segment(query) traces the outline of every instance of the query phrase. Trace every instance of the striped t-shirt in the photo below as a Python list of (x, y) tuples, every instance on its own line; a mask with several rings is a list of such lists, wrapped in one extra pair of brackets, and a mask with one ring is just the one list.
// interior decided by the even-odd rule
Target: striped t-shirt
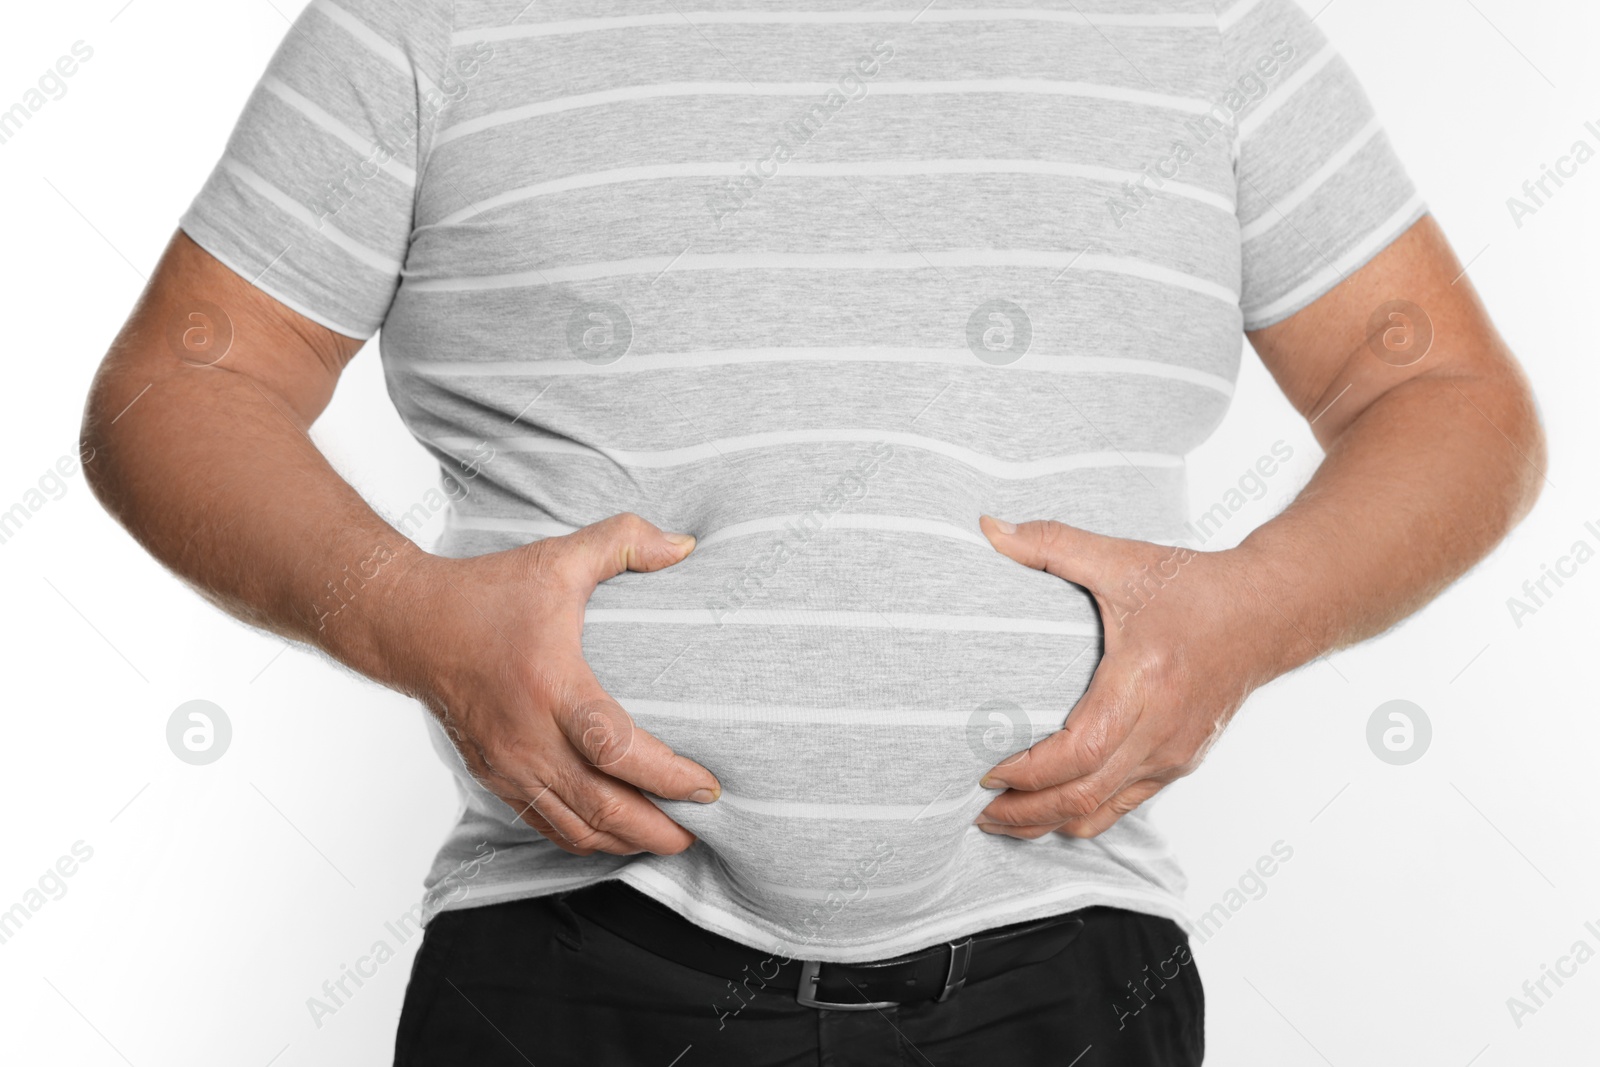
[(428, 880), (448, 907), (474, 906), (620, 878), (707, 928), (755, 947), (823, 961), (881, 958), (998, 925), (1102, 903), (1185, 920), (1182, 873), (1143, 810), (1095, 840), (989, 837), (971, 824), (995, 794), (977, 785), (983, 771), (1061, 726), (1101, 657), (1101, 621), (1084, 590), (999, 555), (978, 532), (978, 517), (1051, 518), (1110, 535), (1176, 544), (1186, 521), (1185, 458), (1225, 417), (1247, 330), (1277, 322), (1313, 301), (1409, 227), (1424, 210), (1350, 70), (1293, 0), (955, 0), (930, 6), (886, 0), (696, 0), (687, 4), (586, 0), (313, 0), (272, 62), (214, 174), (181, 223), (194, 240), (283, 303), (345, 335), (380, 335), (388, 388), (409, 428), (441, 465), (442, 555), (492, 553), (628, 511), (700, 539), (682, 564), (603, 583), (586, 613), (583, 650), (600, 681), (643, 727), (717, 775), (725, 792), (715, 804), (660, 803), (700, 840), (680, 856), (571, 856), (547, 842), (471, 779), (436, 725), (432, 736), (458, 779), (464, 808)]

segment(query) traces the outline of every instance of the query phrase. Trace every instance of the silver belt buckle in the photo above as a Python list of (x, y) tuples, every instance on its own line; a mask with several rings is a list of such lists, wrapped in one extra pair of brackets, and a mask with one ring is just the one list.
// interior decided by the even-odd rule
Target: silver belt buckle
[[(872, 1010), (899, 1006), (901, 1002), (891, 1001), (852, 1003), (827, 1002), (817, 999), (814, 994), (820, 983), (821, 961), (807, 960), (802, 961), (796, 998), (799, 1005), (820, 1009), (842, 1011)], [(963, 988), (972, 949), (971, 937), (959, 942), (950, 943), (951, 957), (945, 982), (936, 1002), (947, 1001)]]
[(858, 1003), (841, 1003), (820, 1001), (813, 995), (819, 984), (821, 962), (812, 960), (802, 961), (796, 998), (799, 1004), (811, 1008), (842, 1011), (872, 1010), (899, 1006), (899, 1002), (889, 1001)]

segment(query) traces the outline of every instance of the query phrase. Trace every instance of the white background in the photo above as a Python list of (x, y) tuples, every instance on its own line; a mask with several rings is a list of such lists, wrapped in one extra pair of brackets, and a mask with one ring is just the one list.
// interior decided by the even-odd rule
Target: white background
[[(1593, 59), (1600, 13), (1579, 0), (1332, 0), (1317, 20), (1350, 60), (1501, 328), (1531, 373), (1550, 432), (1552, 463), (1538, 510), (1490, 560), (1398, 631), (1281, 680), (1255, 696), (1200, 773), (1166, 792), (1157, 810), (1191, 872), (1190, 914), (1208, 910), (1279, 840), (1294, 854), (1197, 952), (1208, 993), (1212, 1064), (1498, 1066), (1594, 1062), (1600, 961), (1586, 964), (1518, 1027), (1505, 1002), (1581, 938), (1600, 951), (1600, 864), (1595, 857), (1595, 667), (1600, 561), (1587, 565), (1518, 628), (1506, 601), (1581, 538), (1600, 548), (1600, 491), (1595, 486), (1600, 159), (1590, 163), (1519, 230), (1505, 201), (1581, 137), (1600, 149), (1600, 82)], [(219, 614), (170, 577), (106, 517), (78, 475), (0, 550), (7, 702), (0, 776), (6, 831), (0, 854), (0, 910), (11, 907), (79, 840), (94, 854), (0, 951), (0, 1060), (13, 1063), (254, 1066), (386, 1064), (414, 942), (318, 1029), (305, 1004), (419, 898), (421, 875), (455, 814), (456, 798), (411, 703)], [(249, 91), (299, 5), (291, 0), (111, 0), (11, 4), (0, 46), (0, 108), (9, 107), (79, 39), (95, 55), (0, 153), (7, 373), (0, 511), (15, 503), (59, 457), (73, 454), (86, 384), (183, 211), (214, 162)], [(357, 358), (314, 436), (348, 478), (387, 514), (398, 515), (435, 483), (435, 472), (389, 406), (373, 350)], [(1193, 456), (1193, 510), (1203, 511), (1280, 438), (1297, 458), (1222, 535), (1234, 542), (1308, 476), (1320, 453), (1250, 355), (1234, 407), (1221, 432)], [(189, 767), (168, 752), (164, 726), (178, 704), (200, 697), (222, 705), (234, 725), (232, 748), (212, 766)], [(1435, 736), (1418, 763), (1391, 767), (1368, 750), (1365, 724), (1378, 704), (1400, 697), (1425, 708)]]

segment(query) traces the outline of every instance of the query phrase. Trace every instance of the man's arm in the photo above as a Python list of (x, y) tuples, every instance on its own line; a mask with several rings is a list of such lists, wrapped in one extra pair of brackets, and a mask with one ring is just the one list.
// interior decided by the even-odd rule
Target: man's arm
[[(1096, 597), (1106, 628), (1106, 655), (1062, 731), (995, 768), (983, 782), (1008, 789), (979, 818), (989, 831), (1031, 838), (1056, 830), (1093, 837), (1174, 779), (1193, 771), (1250, 691), (1316, 657), (1379, 633), (1426, 603), (1488, 552), (1531, 507), (1542, 483), (1546, 449), (1530, 389), (1432, 218), (1428, 216), (1316, 303), (1249, 338), (1288, 398), (1304, 413), (1328, 455), (1292, 505), (1229, 551), (1196, 552), (1101, 536), (1046, 520), (1008, 527), (985, 516), (984, 529), (997, 549), (1017, 560), (1083, 586)], [(1393, 303), (1402, 317), (1373, 316)]]
[(1371, 263), (1304, 311), (1249, 337), (1287, 398), (1306, 416), (1327, 457), (1292, 506), (1247, 537), (1238, 554), (1263, 575), (1260, 587), (1301, 631), (1283, 652), (1282, 670), (1377, 634), (1417, 610), (1478, 561), (1532, 508), (1542, 486), (1546, 464), (1545, 441), (1527, 379), (1495, 328), (1433, 217), (1427, 215)]
[(422, 553), (380, 518), (330, 466), (306, 433), (329, 402), (341, 372), (363, 343), (325, 328), (273, 300), (227, 269), (180, 232), (175, 236), (145, 292), (99, 368), (86, 407), (81, 442), (95, 451), (88, 480), (103, 504), (157, 558), (220, 608), (258, 627), (314, 645), (369, 677), (392, 677), (370, 626), (374, 613), (362, 610), (334, 625), (321, 625), (316, 608), (328, 601), (326, 583), (385, 547), (397, 557), (382, 582), (372, 582), (369, 597), (376, 602)]
[(639, 788), (670, 799), (714, 800), (720, 791), (714, 776), (643, 732), (605, 692), (581, 658), (583, 608), (596, 584), (625, 570), (655, 570), (680, 561), (692, 548), (693, 538), (665, 533), (635, 516), (615, 516), (575, 532), (512, 550), (457, 561), (427, 554), (392, 528), (334, 471), (306, 433), (330, 400), (340, 372), (362, 345), (293, 311), (239, 277), (179, 232), (99, 370), (86, 407), (82, 436), (90, 484), (104, 504), (152, 554), (221, 608), (254, 625), (315, 646), (364, 675), (421, 700), (444, 724), (473, 774), (535, 829), (572, 852), (681, 852), (694, 838), (639, 793)]

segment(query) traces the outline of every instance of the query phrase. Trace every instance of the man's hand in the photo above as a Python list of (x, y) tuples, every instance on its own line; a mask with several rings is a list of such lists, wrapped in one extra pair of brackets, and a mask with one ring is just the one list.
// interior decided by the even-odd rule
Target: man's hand
[(986, 516), (983, 528), (995, 547), (1014, 559), (1084, 587), (1096, 597), (1106, 629), (1105, 657), (1062, 731), (993, 770), (994, 783), (1010, 787), (979, 818), (992, 831), (1033, 838), (1055, 829), (1080, 838), (1097, 835), (1171, 781), (1193, 771), (1250, 691), (1316, 657), (1374, 636), (1421, 607), (1488, 552), (1533, 504), (1542, 481), (1546, 446), (1527, 382), (1432, 217), (1426, 217), (1320, 298), (1284, 320), (1247, 335), (1285, 395), (1304, 416), (1327, 456), (1293, 503), (1231, 550), (1201, 553), (1100, 536), (1052, 522), (1028, 522), (1013, 532)]
[[(716, 799), (720, 787), (712, 774), (641, 731), (600, 686), (582, 658), (581, 637), (585, 605), (597, 584), (626, 570), (657, 570), (680, 561), (692, 549), (692, 537), (675, 541), (638, 516), (619, 515), (562, 537), (472, 559), (448, 559), (427, 554), (378, 516), (317, 448), (308, 431), (328, 403), (342, 370), (363, 346), (276, 301), (178, 232), (98, 374), (84, 415), (83, 450), (96, 458), (85, 474), (103, 502), (155, 556), (219, 607), (255, 626), (316, 647), (367, 677), (420, 699), (442, 720), (471, 772), (533, 827), (572, 853), (677, 853), (695, 840), (639, 792), (671, 799)], [(203, 338), (227, 337), (221, 351), (188, 347), (193, 326), (207, 323)], [(333, 593), (359, 563), (359, 596)]]
[(1090, 685), (1068, 717), (1064, 729), (992, 769), (982, 782), (988, 788), (1008, 788), (979, 815), (978, 826), (988, 832), (1033, 839), (1052, 831), (1083, 838), (1097, 836), (1172, 781), (1194, 771), (1249, 693), (1272, 676), (1273, 649), (1282, 643), (1236, 557), (1229, 552), (1201, 552), (1103, 536), (1049, 520), (1012, 525), (984, 515), (981, 526), (996, 549), (1019, 562), (1081, 586), (1094, 596), (1104, 624), (1105, 650)]
[(380, 644), (400, 686), (421, 700), (441, 722), (473, 776), (542, 835), (572, 854), (678, 853), (696, 839), (642, 795), (641, 790), (674, 800), (714, 801), (721, 793), (714, 775), (639, 728), (601, 686), (583, 658), (581, 638), (586, 605), (597, 584), (625, 571), (655, 571), (679, 562), (693, 550), (693, 537), (665, 533), (636, 515), (622, 513), (574, 532), (510, 550), (464, 559), (428, 557), (411, 569), (384, 605)]

